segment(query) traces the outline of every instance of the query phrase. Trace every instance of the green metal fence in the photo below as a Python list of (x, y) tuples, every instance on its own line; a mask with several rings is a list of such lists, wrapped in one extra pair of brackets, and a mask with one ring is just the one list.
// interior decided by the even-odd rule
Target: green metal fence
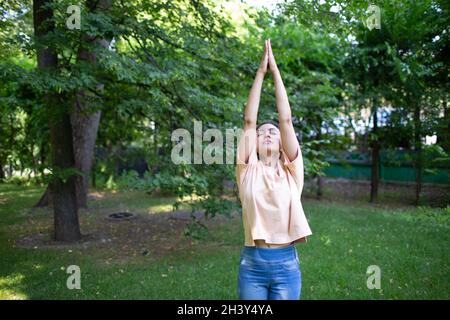
[[(371, 180), (371, 153), (343, 152), (332, 152), (327, 154), (326, 159), (331, 165), (324, 170), (327, 177), (338, 177), (359, 180)], [(414, 155), (409, 151), (380, 151), (380, 179), (384, 181), (415, 182), (416, 171), (413, 165), (412, 156)], [(429, 168), (435, 172), (433, 174), (424, 172), (422, 181), (427, 183), (450, 184), (450, 168), (446, 167)]]

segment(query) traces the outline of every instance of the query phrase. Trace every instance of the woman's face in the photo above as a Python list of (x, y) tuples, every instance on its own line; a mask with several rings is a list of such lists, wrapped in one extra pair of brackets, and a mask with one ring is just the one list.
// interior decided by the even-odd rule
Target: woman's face
[(281, 146), (281, 138), (279, 130), (277, 127), (269, 123), (263, 125), (257, 129), (257, 151), (260, 157), (260, 158), (264, 158), (269, 155), (276, 154), (280, 152)]

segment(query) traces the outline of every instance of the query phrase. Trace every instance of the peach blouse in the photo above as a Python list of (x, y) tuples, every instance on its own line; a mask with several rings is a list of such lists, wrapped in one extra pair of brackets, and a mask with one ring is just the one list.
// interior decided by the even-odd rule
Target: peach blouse
[(243, 211), (243, 222), (245, 237), (245, 246), (255, 246), (254, 239), (263, 239), (268, 243), (290, 243), (307, 242), (307, 236), (312, 234), (301, 204), (301, 194), (304, 182), (304, 173), (303, 160), (300, 146), (298, 145), (297, 156), (291, 163), (282, 149), (281, 158), (278, 162), (276, 170), (263, 164), (257, 157), (255, 145), (250, 153), (248, 163), (242, 161), (237, 152), (236, 178)]

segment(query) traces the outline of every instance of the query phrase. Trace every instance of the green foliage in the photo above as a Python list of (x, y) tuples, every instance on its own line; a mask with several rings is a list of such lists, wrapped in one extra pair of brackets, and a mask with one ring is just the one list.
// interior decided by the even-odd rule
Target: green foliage
[(197, 174), (197, 171), (191, 165), (180, 165), (170, 169), (159, 172), (153, 176), (148, 176), (148, 191), (151, 192), (163, 190), (167, 191), (181, 198), (187, 196), (197, 195), (201, 196), (206, 194), (208, 183), (202, 174)]
[(198, 240), (204, 240), (208, 238), (209, 234), (208, 228), (200, 221), (193, 216), (191, 218), (191, 222), (188, 224), (184, 230), (183, 235), (190, 238)]
[(144, 186), (145, 182), (145, 180), (139, 178), (139, 177), (138, 173), (134, 170), (129, 170), (131, 171), (126, 171), (124, 172), (118, 177), (115, 186), (120, 190), (142, 190)]
[(213, 218), (217, 214), (230, 218), (233, 213), (237, 211), (240, 211), (236, 204), (236, 202), (234, 201), (218, 198), (207, 198), (207, 199), (199, 201), (199, 203), (194, 203), (193, 212), (196, 208), (204, 210), (205, 215), (208, 219), (210, 217)]
[[(421, 136), (437, 134), (444, 138), (435, 149), (422, 148), (433, 159), (425, 169), (448, 162), (448, 149), (445, 145), (446, 120), (441, 111), (448, 87), (448, 63), (445, 52), (448, 45), (448, 7), (443, 1), (383, 1), (376, 3), (381, 9), (381, 29), (369, 30), (364, 22), (368, 17), (367, 2), (335, 0), (322, 2), (297, 0), (279, 4), (280, 14), (274, 16), (265, 10), (258, 10), (238, 3), (228, 11), (215, 1), (114, 1), (108, 10), (92, 10), (82, 0), (82, 30), (69, 30), (66, 26), (68, 0), (53, 2), (55, 31), (38, 41), (33, 35), (31, 3), (27, 1), (11, 1), (3, 6), (11, 14), (1, 11), (0, 53), (0, 167), (33, 173), (33, 179), (48, 181), (44, 170), (52, 167), (48, 119), (62, 110), (71, 110), (77, 93), (83, 90), (88, 112), (102, 111), (97, 143), (95, 170), (99, 182), (112, 188), (142, 190), (172, 194), (179, 199), (190, 197), (192, 210), (204, 210), (210, 216), (240, 210), (231, 203), (237, 192), (223, 185), (234, 181), (234, 165), (202, 165), (174, 166), (169, 157), (172, 146), (171, 133), (178, 128), (185, 128), (192, 132), (192, 120), (202, 121), (204, 128), (226, 129), (243, 127), (242, 117), (247, 97), (260, 57), (264, 38), (271, 38), (275, 55), (288, 93), (295, 129), (302, 147), (306, 178), (322, 174), (327, 165), (324, 154), (329, 150), (346, 150), (354, 148), (350, 135), (356, 131), (352, 122), (359, 120), (360, 111), (367, 108), (388, 106), (394, 109), (388, 114), (385, 127), (380, 127), (376, 137), (383, 148), (412, 148), (414, 127), (410, 117), (415, 103), (419, 102), (425, 116)], [(36, 69), (36, 49), (42, 46), (53, 48), (58, 53), (59, 67), (51, 72), (42, 72)], [(276, 119), (274, 88), (269, 74), (262, 93), (259, 119)], [(133, 170), (119, 176), (120, 163), (130, 163), (134, 156), (145, 157), (150, 171), (141, 179)], [(58, 92), (66, 97), (65, 103), (47, 107), (44, 96)], [(87, 49), (95, 55), (96, 64), (77, 58), (80, 49)], [(92, 41), (80, 41), (88, 37), (111, 41), (108, 49), (97, 45)], [(138, 154), (126, 154), (130, 147), (140, 150)]]
[(442, 147), (438, 145), (425, 145), (423, 154), (425, 173), (430, 174), (436, 174), (438, 170), (436, 169), (439, 167), (447, 168), (449, 175), (450, 173), (450, 154), (444, 151)]
[(74, 167), (61, 169), (57, 167), (53, 167), (50, 173), (50, 174), (45, 175), (42, 177), (44, 182), (46, 183), (50, 183), (55, 180), (58, 179), (62, 181), (64, 184), (70, 178), (77, 175), (85, 175), (83, 172), (78, 169)]

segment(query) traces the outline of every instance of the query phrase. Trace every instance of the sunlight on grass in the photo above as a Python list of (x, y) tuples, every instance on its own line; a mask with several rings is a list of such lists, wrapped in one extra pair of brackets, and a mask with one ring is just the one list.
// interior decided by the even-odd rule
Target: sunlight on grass
[(170, 204), (162, 204), (158, 205), (153, 205), (149, 207), (148, 208), (147, 212), (150, 214), (156, 214), (160, 213), (171, 212), (173, 208), (174, 207)]
[[(23, 300), (28, 299), (28, 296), (23, 293), (21, 293), (17, 292), (17, 287), (19, 287), (22, 283), (25, 277), (23, 274), (14, 274), (9, 276), (0, 278), (0, 299), (5, 300)], [(14, 290), (10, 289), (14, 287)]]
[(90, 191), (89, 196), (91, 196), (97, 199), (103, 199), (105, 197), (105, 193), (103, 192), (91, 192)]

